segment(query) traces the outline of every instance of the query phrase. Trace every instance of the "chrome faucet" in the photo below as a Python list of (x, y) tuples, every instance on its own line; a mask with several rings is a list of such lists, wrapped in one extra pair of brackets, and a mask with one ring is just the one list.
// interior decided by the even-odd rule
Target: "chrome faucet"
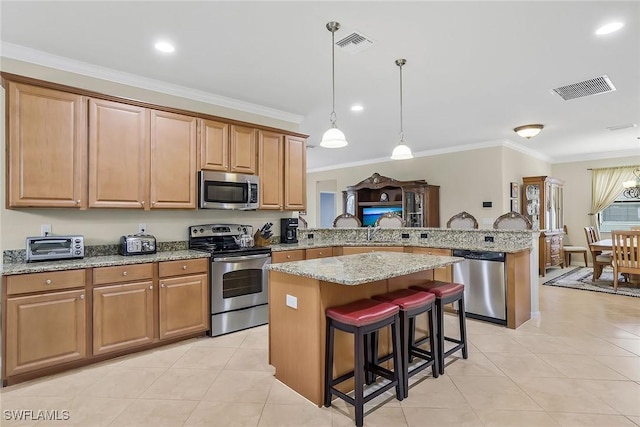
[(371, 241), (379, 229), (381, 228), (380, 226), (376, 226), (374, 227), (368, 226), (367, 229), (367, 241)]

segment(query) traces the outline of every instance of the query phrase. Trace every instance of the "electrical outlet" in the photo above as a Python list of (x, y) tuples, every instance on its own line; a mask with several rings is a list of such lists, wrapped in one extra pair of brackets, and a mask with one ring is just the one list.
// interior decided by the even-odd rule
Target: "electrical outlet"
[(44, 236), (51, 235), (52, 230), (51, 225), (52, 224), (41, 224), (41, 236)]
[(409, 233), (402, 233), (401, 236), (404, 239), (408, 239), (410, 237)]
[(297, 309), (297, 297), (287, 294), (286, 295), (286, 305), (294, 309)]
[(485, 242), (494, 242), (494, 237), (492, 236), (485, 236), (484, 239)]
[(308, 239), (312, 239), (314, 238), (314, 234), (312, 233), (308, 233), (307, 236)]
[(425, 238), (425, 240), (428, 236), (428, 234), (426, 233), (421, 233), (420, 236), (420, 238)]
[(146, 225), (145, 223), (139, 223), (138, 226), (138, 233), (142, 233), (142, 234), (146, 233), (147, 230)]

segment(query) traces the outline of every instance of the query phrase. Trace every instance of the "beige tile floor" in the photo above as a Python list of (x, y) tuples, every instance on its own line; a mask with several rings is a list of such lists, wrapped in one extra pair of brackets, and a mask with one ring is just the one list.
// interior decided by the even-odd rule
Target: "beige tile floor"
[[(450, 358), (445, 375), (435, 379), (426, 373), (412, 379), (409, 398), (399, 403), (388, 393), (369, 403), (365, 419), (365, 426), (621, 426), (640, 426), (640, 299), (589, 292), (540, 286), (541, 317), (531, 320), (515, 330), (468, 319), (470, 350), (469, 359)], [(257, 426), (261, 427), (308, 426), (353, 426), (353, 409), (337, 400), (332, 408), (318, 408), (273, 378), (274, 370), (267, 362), (267, 325), (221, 337), (195, 339), (54, 376), (5, 388), (1, 390), (2, 426), (68, 426)], [(69, 410), (68, 421), (9, 421), (6, 410)], [(455, 330), (455, 317), (447, 317), (447, 330)], [(545, 279), (567, 271), (557, 269)]]

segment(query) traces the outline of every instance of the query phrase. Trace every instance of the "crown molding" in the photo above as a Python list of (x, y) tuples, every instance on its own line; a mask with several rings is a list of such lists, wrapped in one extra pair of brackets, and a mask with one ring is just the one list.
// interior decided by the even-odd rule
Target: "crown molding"
[(551, 163), (554, 164), (578, 162), (582, 161), (597, 160), (609, 159), (618, 158), (624, 158), (635, 157), (640, 158), (640, 149), (635, 149), (633, 150), (625, 150), (605, 152), (591, 153), (579, 154), (567, 156), (561, 156), (555, 157)]
[(83, 62), (7, 42), (1, 41), (0, 48), (2, 57), (8, 58), (69, 72), (162, 93), (189, 99), (253, 114), (259, 115), (296, 124), (300, 124), (304, 118), (304, 116), (230, 98), (170, 83)]

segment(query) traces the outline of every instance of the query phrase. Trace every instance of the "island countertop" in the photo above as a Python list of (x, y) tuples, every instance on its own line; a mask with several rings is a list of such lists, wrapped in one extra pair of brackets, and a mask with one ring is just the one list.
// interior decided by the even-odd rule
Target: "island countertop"
[(298, 261), (270, 264), (265, 267), (270, 270), (345, 285), (358, 285), (405, 275), (450, 265), (463, 260), (459, 257), (442, 256), (397, 252), (382, 252), (374, 252)]

